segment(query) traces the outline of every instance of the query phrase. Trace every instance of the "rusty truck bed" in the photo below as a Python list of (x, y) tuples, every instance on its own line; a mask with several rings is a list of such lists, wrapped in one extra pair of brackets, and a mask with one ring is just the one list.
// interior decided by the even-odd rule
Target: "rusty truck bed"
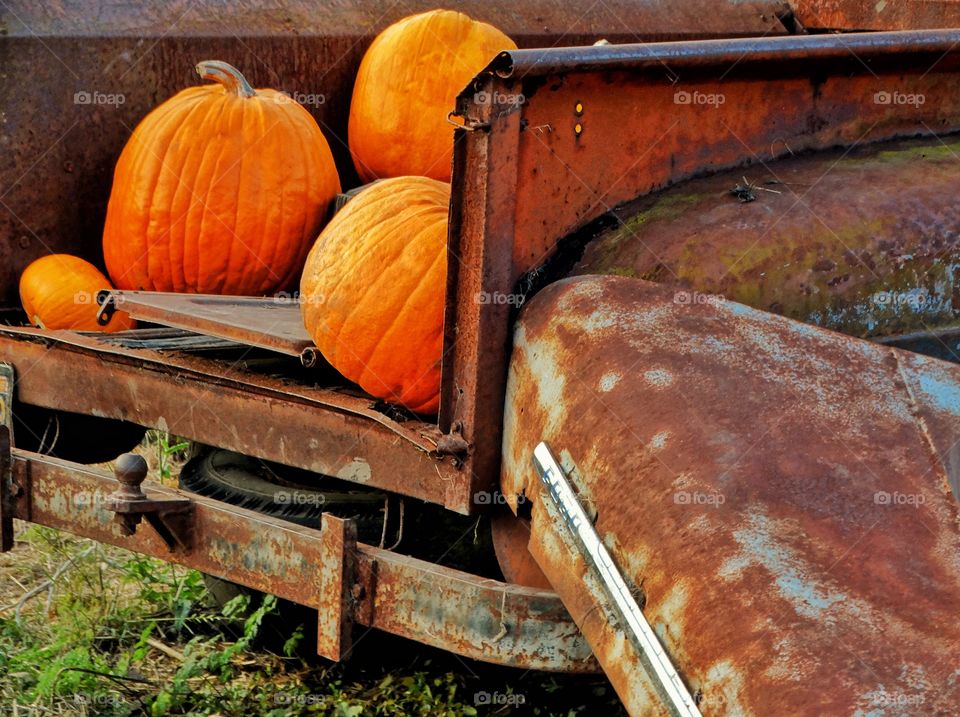
[[(123, 419), (167, 429), (190, 438), (430, 501), (462, 513), (477, 511), (476, 493), (496, 490), (512, 305), (489, 297), (521, 295), (537, 284), (536, 270), (557, 251), (558, 241), (614, 206), (686, 178), (729, 167), (814, 149), (960, 129), (960, 57), (952, 31), (916, 31), (851, 35), (826, 35), (518, 51), (499, 56), (460, 98), (455, 149), (441, 411), (437, 421), (392, 415), (321, 367), (306, 373), (293, 353), (304, 348), (288, 330), (283, 340), (286, 363), (258, 373), (240, 352), (226, 359), (95, 336), (6, 328), (0, 336), (0, 353), (18, 368), (17, 399), (25, 403)], [(726, 101), (706, 114), (676, 100), (677, 92), (707, 92), (724, 95)], [(874, 103), (873, 96), (894, 87), (926, 96), (921, 106)], [(475, 90), (496, 98), (524, 97), (522, 104), (478, 104)], [(155, 312), (146, 318), (191, 329)], [(250, 348), (258, 342), (243, 335), (233, 337)], [(166, 314), (186, 313), (168, 303)]]
[[(621, 2), (617, 23), (580, 18), (566, 36), (558, 21), (571, 18), (547, 3), (511, 4), (502, 26), (526, 46), (606, 39), (627, 44), (505, 51), (461, 93), (451, 118), (456, 128), (449, 232), (441, 407), (437, 417), (417, 417), (385, 407), (343, 381), (314, 354), (296, 326), (296, 304), (237, 299), (233, 308), (197, 297), (115, 294), (109, 301), (158, 326), (110, 335), (47, 331), (12, 325), (0, 328), (0, 545), (9, 548), (14, 517), (62, 528), (230, 578), (321, 609), (320, 653), (337, 658), (347, 652), (351, 623), (370, 625), (482, 659), (531, 668), (579, 671), (598, 668), (565, 605), (578, 597), (472, 576), (360, 543), (348, 523), (326, 515), (321, 529), (302, 528), (186, 492), (148, 485), (151, 516), (168, 531), (122, 533), (109, 509), (70, 499), (79, 491), (112, 492), (118, 482), (105, 472), (23, 450), (10, 443), (11, 410), (26, 405), (157, 427), (192, 440), (422, 500), (465, 515), (489, 510), (478, 496), (499, 490), (507, 377), (516, 307), (556, 277), (543, 268), (593, 221), (627, 202), (699, 176), (812, 151), (960, 131), (960, 30), (914, 30), (903, 14), (851, 9), (854, 3), (720, 2), (712, 16), (691, 13), (696, 3)], [(14, 32), (2, 41), (11, 81), (0, 84), (0, 103), (22, 109), (10, 131), (17, 141), (0, 197), (5, 304), (13, 306), (17, 272), (28, 260), (54, 249), (94, 255), (112, 163), (137, 117), (184, 84), (198, 53), (257, 67), (262, 53), (278, 73), (333, 73), (338, 89), (347, 88), (369, 28), (387, 23), (333, 4), (318, 10), (348, 17), (335, 43), (323, 44), (305, 6), (237, 37), (231, 27), (261, 18), (257, 12), (215, 27), (177, 4), (149, 3), (115, 19), (112, 31), (92, 40), (57, 12), (27, 8), (1, 15)], [(72, 124), (64, 109), (83, 87), (78, 74), (50, 58), (50, 53), (89, 69), (118, 61), (117, 75), (140, 71), (150, 82), (116, 79), (131, 91), (119, 122), (97, 106)], [(139, 69), (128, 57), (139, 31), (156, 34), (157, 51)], [(931, 26), (960, 25), (955, 4), (933, 3), (924, 12)], [(330, 104), (314, 110), (321, 125), (344, 129), (345, 111)], [(859, 29), (860, 22), (896, 32), (804, 35), (804, 29)], [(168, 36), (159, 33), (179, 6), (186, 24)], [(67, 139), (49, 148), (36, 137), (41, 113), (45, 133)], [(924, 97), (922, 104), (883, 100), (894, 92)], [(37, 163), (49, 183), (21, 181)], [(76, 126), (94, 139), (79, 146), (71, 137)], [(714, 97), (709, 112), (698, 106), (698, 97)], [(346, 146), (336, 146), (338, 161), (345, 166)], [(256, 84), (278, 84), (266, 71)], [(643, 38), (629, 28), (650, 28)]]

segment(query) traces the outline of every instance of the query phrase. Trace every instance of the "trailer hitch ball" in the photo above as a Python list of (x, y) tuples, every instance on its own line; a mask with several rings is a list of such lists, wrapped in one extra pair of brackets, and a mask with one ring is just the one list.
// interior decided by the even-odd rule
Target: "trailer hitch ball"
[[(117, 510), (116, 504), (127, 505), (142, 501), (147, 501), (147, 497), (141, 487), (147, 475), (148, 467), (146, 461), (142, 456), (130, 452), (122, 455), (115, 461), (114, 474), (121, 487), (110, 496), (111, 510)], [(122, 533), (127, 536), (133, 535), (142, 518), (142, 513), (127, 513), (118, 511), (115, 516), (115, 520), (120, 526)]]
[(150, 498), (144, 491), (142, 485), (147, 475), (147, 464), (143, 457), (136, 454), (128, 453), (120, 456), (115, 463), (114, 474), (121, 487), (108, 496), (104, 506), (115, 513), (114, 519), (119, 526), (122, 535), (133, 536), (144, 517), (171, 550), (178, 549), (189, 550), (191, 534), (190, 520), (193, 506), (191, 499), (176, 497)]

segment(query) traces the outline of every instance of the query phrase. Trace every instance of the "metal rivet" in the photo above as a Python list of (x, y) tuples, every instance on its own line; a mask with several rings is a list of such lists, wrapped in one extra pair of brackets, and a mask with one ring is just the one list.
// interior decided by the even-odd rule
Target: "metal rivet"
[(577, 123), (574, 128), (577, 135), (581, 134), (583, 130), (583, 128), (582, 124), (578, 123)]
[(579, 116), (582, 115), (584, 108), (583, 109), (583, 104), (579, 102), (578, 101), (575, 105), (575, 114)]

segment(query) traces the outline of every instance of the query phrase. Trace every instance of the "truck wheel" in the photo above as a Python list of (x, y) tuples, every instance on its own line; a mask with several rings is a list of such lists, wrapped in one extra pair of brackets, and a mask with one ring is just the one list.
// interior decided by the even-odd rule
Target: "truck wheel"
[[(385, 496), (381, 493), (343, 488), (337, 482), (274, 465), (233, 452), (194, 444), (191, 450), (191, 458), (180, 472), (179, 484), (182, 489), (240, 507), (309, 527), (318, 527), (323, 509), (356, 517), (361, 539), (369, 541), (380, 536), (380, 514)], [(303, 658), (314, 653), (310, 648), (317, 626), (317, 611), (281, 598), (275, 613), (264, 618), (256, 643), (278, 653), (297, 627), (302, 625), (305, 636)], [(204, 574), (204, 582), (214, 603), (221, 607), (242, 594), (250, 597), (249, 612), (255, 610), (265, 597), (263, 593), (216, 576)], [(295, 492), (299, 500), (277, 500), (282, 491)]]
[(344, 486), (343, 482), (273, 464), (230, 451), (201, 446), (191, 451), (192, 457), (180, 472), (179, 485), (183, 489), (236, 506), (308, 527), (319, 528), (322, 512), (357, 518), (360, 541), (380, 540), (382, 512), (386, 495), (382, 492), (358, 489), (352, 486)]

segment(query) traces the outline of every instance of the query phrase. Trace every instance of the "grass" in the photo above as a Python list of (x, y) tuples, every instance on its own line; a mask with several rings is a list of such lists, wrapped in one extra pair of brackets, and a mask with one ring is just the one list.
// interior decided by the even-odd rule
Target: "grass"
[[(466, 661), (440, 651), (374, 632), (360, 636), (353, 659), (337, 666), (311, 655), (313, 635), (301, 625), (289, 624), (280, 641), (264, 633), (267, 622), (280, 623), (276, 599), (252, 600), (243, 594), (221, 608), (212, 602), (200, 573), (35, 525), (18, 524), (16, 549), (0, 556), (0, 715), (69, 715), (107, 717), (186, 715), (208, 716), (259, 715), (274, 717), (317, 715), (344, 717), (416, 715), (446, 717), (525, 714), (558, 717), (625, 714), (603, 677), (572, 678), (494, 668)], [(185, 444), (153, 432), (140, 449), (148, 458), (154, 478), (169, 481), (184, 458)]]

